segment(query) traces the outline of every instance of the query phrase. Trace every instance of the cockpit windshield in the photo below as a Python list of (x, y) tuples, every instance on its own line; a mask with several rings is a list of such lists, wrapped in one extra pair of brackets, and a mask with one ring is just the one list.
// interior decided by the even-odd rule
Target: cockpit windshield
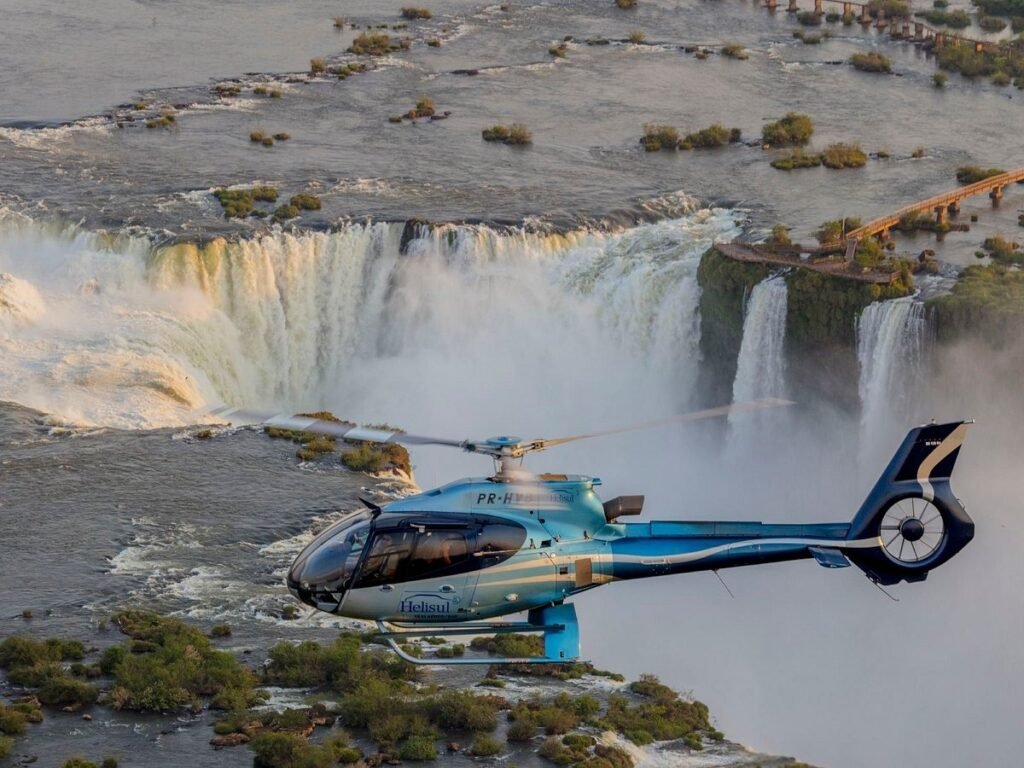
[(288, 586), (305, 602), (324, 608), (324, 604), (340, 605), (341, 598), (358, 564), (371, 529), (371, 515), (367, 512), (360, 512), (345, 518), (319, 535), (306, 547), (293, 564), (288, 575)]

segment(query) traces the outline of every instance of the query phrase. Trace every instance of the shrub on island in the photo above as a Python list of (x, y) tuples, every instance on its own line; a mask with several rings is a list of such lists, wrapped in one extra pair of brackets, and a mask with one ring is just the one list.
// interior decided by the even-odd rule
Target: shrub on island
[(879, 73), (891, 73), (891, 60), (883, 54), (876, 52), (859, 52), (851, 55), (849, 59), (850, 64), (859, 71)]
[(789, 112), (780, 120), (766, 124), (762, 129), (762, 142), (770, 147), (803, 146), (809, 142), (814, 130), (811, 118), (804, 114)]

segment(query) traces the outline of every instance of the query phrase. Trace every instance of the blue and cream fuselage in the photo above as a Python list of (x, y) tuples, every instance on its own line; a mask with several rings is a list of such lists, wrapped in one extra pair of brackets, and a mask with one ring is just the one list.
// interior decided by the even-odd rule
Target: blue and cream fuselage
[[(610, 519), (594, 488), (600, 481), (589, 477), (560, 475), (529, 483), (505, 483), (483, 478), (464, 479), (389, 504), (361, 525), (370, 527), (357, 552), (338, 549), (351, 563), (344, 579), (318, 590), (313, 569), (304, 565), (311, 558), (301, 554), (289, 575), (289, 585), (299, 598), (319, 608), (353, 618), (415, 623), (474, 621), (556, 604), (575, 594), (612, 581), (818, 556), (811, 548), (859, 545), (877, 546), (877, 540), (848, 542), (849, 524), (782, 525), (747, 522), (663, 522), (623, 523)], [(310, 546), (329, 550), (332, 541), (329, 530)], [(385, 546), (395, 553), (389, 564)], [(439, 555), (448, 544), (447, 560)]]

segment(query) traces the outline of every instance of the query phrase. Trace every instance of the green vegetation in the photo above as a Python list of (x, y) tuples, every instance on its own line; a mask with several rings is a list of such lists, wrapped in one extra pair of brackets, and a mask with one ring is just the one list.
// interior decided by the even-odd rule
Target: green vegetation
[(634, 30), (629, 33), (628, 37), (628, 41), (632, 44), (637, 45), (643, 44), (646, 39), (645, 32), (638, 30)]
[(982, 168), (978, 166), (969, 165), (959, 167), (956, 172), (956, 177), (958, 182), (965, 185), (971, 184), (1005, 173), (1005, 169), (995, 168)]
[(934, 73), (932, 77), (933, 83), (936, 88), (944, 88), (948, 80), (948, 76), (945, 72), (939, 71)]
[(822, 162), (822, 154), (808, 153), (801, 148), (797, 148), (773, 160), (770, 164), (773, 168), (787, 171), (820, 166)]
[(819, 243), (823, 244), (839, 242), (846, 233), (861, 226), (861, 219), (856, 217), (847, 217), (843, 219), (827, 221), (822, 224), (816, 231), (815, 236)]
[(227, 638), (232, 636), (232, 628), (228, 623), (214, 625), (211, 629), (210, 636), (213, 638)]
[(745, 60), (749, 58), (749, 56), (747, 52), (741, 44), (734, 42), (728, 42), (722, 46), (721, 51), (723, 56), (739, 60)]
[(687, 135), (682, 139), (678, 141), (678, 149), (687, 150), (698, 148), (712, 148), (722, 146), (728, 143), (735, 143), (741, 141), (741, 132), (739, 128), (727, 129), (718, 123)]
[(983, 15), (978, 19), (978, 23), (981, 28), (988, 32), (1001, 32), (1008, 26), (1008, 22), (1002, 18)]
[(301, 193), (291, 197), (289, 204), (303, 210), (321, 210), (321, 199), (315, 195), (305, 193)]
[(269, 186), (257, 186), (246, 189), (228, 189), (222, 188), (214, 191), (213, 196), (220, 202), (226, 218), (241, 218), (254, 214), (254, 202), (273, 202), (277, 200), (278, 194), (276, 188)]
[(974, 265), (964, 269), (950, 294), (931, 299), (927, 304), (935, 310), (937, 333), (940, 341), (953, 341), (966, 336), (985, 341), (997, 348), (1019, 338), (1024, 322), (1024, 271), (999, 265), (982, 266)]
[(1024, 0), (972, 0), (973, 4), (987, 14), (994, 15), (1016, 17), (1024, 16)]
[(509, 126), (497, 125), (482, 130), (482, 139), (489, 142), (498, 142), (510, 145), (517, 145), (522, 146), (532, 144), (532, 133), (526, 125), (519, 123), (514, 123)]
[(814, 34), (805, 32), (801, 30), (797, 30), (793, 32), (793, 37), (808, 45), (816, 45), (821, 43), (823, 39), (830, 37), (827, 33)]
[(891, 73), (891, 62), (889, 58), (882, 54), (877, 52), (860, 52), (852, 55), (849, 59), (850, 64), (856, 69), (860, 71), (879, 73)]
[(778, 223), (772, 227), (768, 240), (768, 244), (775, 245), (787, 246), (792, 244), (788, 229), (785, 225)]
[(327, 69), (327, 60), (321, 57), (317, 57), (310, 60), (310, 72), (315, 75), (324, 73)]
[(300, 210), (296, 206), (289, 204), (282, 204), (275, 209), (273, 213), (273, 217), (275, 221), (282, 221), (292, 219), (298, 217), (300, 214)]
[[(80, 642), (51, 638), (43, 642), (19, 636), (10, 636), (0, 643), (0, 669), (4, 669), (8, 683), (33, 689), (38, 700), (46, 705), (70, 707), (75, 709), (95, 703), (99, 693), (95, 687), (71, 676), (62, 668), (61, 661), (80, 661), (84, 656), (84, 646)], [(8, 735), (18, 729), (17, 723), (22, 720), (35, 721), (30, 708), (26, 710), (15, 706), (3, 709), (4, 718), (0, 723), (0, 730)]]
[(637, 4), (637, 0), (615, 0), (616, 6), (621, 9), (631, 9), (635, 8)]
[(401, 15), (403, 18), (411, 20), (428, 19), (432, 18), (432, 12), (426, 8), (404, 7), (401, 10)]
[(976, 254), (980, 257), (988, 256), (994, 264), (1005, 266), (1024, 266), (1024, 253), (1019, 242), (1009, 241), (1000, 236), (985, 238), (981, 251)]
[(899, 17), (905, 17), (911, 15), (911, 9), (909, 4), (903, 0), (869, 0), (868, 5), (868, 12), (872, 17), (876, 17), (880, 11), (884, 11), (886, 18)]
[(946, 221), (938, 222), (936, 218), (926, 213), (914, 211), (903, 215), (897, 224), (896, 229), (903, 232), (928, 231), (939, 233), (944, 233), (950, 231), (950, 224)]
[(858, 144), (835, 143), (830, 145), (823, 151), (821, 156), (823, 165), (831, 169), (837, 169), (861, 167), (866, 164), (867, 156)]
[(426, 41), (428, 47), (437, 48), (441, 47), (441, 43), (440, 39), (435, 38), (431, 38)]
[(226, 708), (251, 705), (256, 699), (254, 675), (229, 653), (213, 649), (209, 640), (201, 631), (178, 620), (139, 610), (125, 610), (114, 615), (113, 621), (132, 641), (106, 650), (100, 663), (105, 672), (113, 675), (115, 684), (109, 698), (113, 708), (142, 711), (173, 711), (188, 706), (199, 707), (202, 699), (212, 699), (212, 706)]
[(845, 26), (852, 26), (856, 20), (856, 15), (851, 11), (843, 14), (841, 18), (842, 24)]
[(956, 71), (969, 78), (994, 75), (1001, 72), (1008, 76), (1018, 78), (1024, 76), (1024, 56), (1009, 56), (1003, 53), (985, 51), (977, 52), (970, 46), (962, 45), (958, 47), (947, 46), (937, 51), (937, 63), (940, 68), (949, 71)]
[(352, 53), (359, 55), (370, 55), (379, 56), (384, 55), (393, 50), (393, 46), (390, 36), (386, 33), (376, 33), (364, 32), (357, 36), (348, 50)]
[(500, 741), (486, 734), (478, 734), (475, 738), (469, 750), (472, 755), (476, 757), (491, 757), (500, 754), (503, 750), (503, 746)]
[(920, 159), (925, 157), (926, 151), (923, 146), (918, 146), (912, 151), (911, 155), (912, 159)]
[(630, 686), (630, 690), (644, 697), (645, 701), (633, 706), (625, 695), (613, 694), (609, 699), (604, 721), (631, 740), (643, 743), (652, 737), (656, 740), (678, 739), (701, 730), (711, 730), (708, 708), (702, 702), (682, 700), (675, 691), (660, 683), (653, 675), (644, 675)]
[(157, 117), (148, 119), (144, 122), (147, 129), (162, 128), (170, 128), (176, 124), (176, 116), (172, 113), (166, 112)]
[(371, 68), (366, 64), (361, 62), (350, 62), (344, 65), (331, 67), (329, 70), (330, 73), (335, 75), (339, 80), (344, 80), (352, 75), (362, 73), (367, 71)]
[(368, 473), (375, 473), (390, 469), (396, 469), (411, 475), (411, 464), (408, 453), (404, 446), (392, 443), (360, 443), (351, 450), (343, 452), (340, 457), (341, 463), (351, 470)]
[(14, 740), (7, 736), (0, 735), (0, 759), (3, 759), (9, 756), (14, 746)]
[(841, 20), (841, 16), (838, 12), (830, 11), (825, 16), (825, 21), (829, 23), (837, 23)]
[(649, 123), (643, 126), (644, 134), (640, 141), (647, 152), (662, 150), (674, 150), (678, 148), (679, 140), (679, 134), (677, 129), (668, 125)]
[(963, 29), (971, 25), (971, 16), (964, 11), (959, 9), (952, 12), (948, 12), (940, 9), (930, 9), (932, 10), (918, 11), (915, 15), (918, 17), (923, 18), (931, 24), (959, 29)]
[(406, 119), (426, 118), (433, 116), (436, 112), (434, 101), (428, 97), (421, 97), (417, 102), (414, 108), (405, 114)]
[(567, 43), (562, 42), (560, 43), (549, 46), (548, 50), (549, 54), (557, 58), (566, 58), (568, 49)]
[(764, 144), (772, 147), (793, 146), (802, 146), (808, 143), (813, 133), (813, 123), (810, 117), (804, 114), (790, 112), (778, 121), (766, 124), (762, 130), (762, 140)]
[(822, 17), (812, 11), (801, 11), (796, 14), (796, 18), (799, 23), (804, 26), (820, 26), (822, 23)]
[(274, 134), (272, 138), (276, 141), (287, 141), (292, 137), (286, 132), (279, 132)]

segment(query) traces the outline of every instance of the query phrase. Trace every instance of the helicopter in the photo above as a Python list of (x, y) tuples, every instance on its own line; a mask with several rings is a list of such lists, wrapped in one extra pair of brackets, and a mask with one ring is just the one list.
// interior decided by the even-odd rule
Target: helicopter
[[(931, 423), (911, 429), (850, 522), (809, 524), (687, 520), (626, 522), (643, 512), (644, 495), (621, 496), (602, 502), (596, 491), (600, 478), (565, 474), (532, 474), (521, 467), (525, 455), (583, 439), (673, 423), (690, 422), (792, 404), (781, 400), (760, 400), (734, 404), (606, 431), (549, 439), (522, 439), (505, 435), (482, 440), (452, 440), (356, 426), (349, 423), (220, 407), (208, 415), (233, 424), (254, 423), (352, 441), (448, 446), (494, 459), (494, 475), (463, 479), (380, 506), (361, 499), (366, 509), (350, 514), (316, 536), (293, 561), (286, 578), (289, 591), (304, 604), (335, 615), (375, 622), (381, 639), (405, 661), (415, 664), (439, 663), (405, 653), (400, 644), (413, 637), (542, 632), (544, 655), (529, 657), (447, 658), (443, 664), (543, 664), (571, 662), (580, 658), (580, 632), (572, 596), (617, 581), (811, 558), (829, 570), (856, 565), (878, 587), (924, 580), (930, 571), (952, 558), (974, 538), (974, 523), (950, 487), (950, 477), (970, 422)], [(495, 621), (501, 617), (524, 612), (527, 621)]]

